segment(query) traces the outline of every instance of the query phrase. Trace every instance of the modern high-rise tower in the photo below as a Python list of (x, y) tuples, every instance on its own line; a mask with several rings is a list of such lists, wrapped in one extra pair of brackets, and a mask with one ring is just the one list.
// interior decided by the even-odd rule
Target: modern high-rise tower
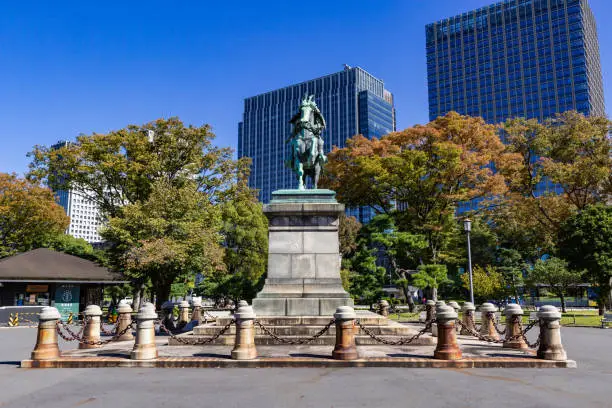
[[(333, 146), (344, 147), (347, 139), (359, 134), (369, 138), (381, 136), (395, 130), (395, 114), (392, 94), (384, 88), (384, 82), (360, 68), (345, 66), (344, 70), (339, 72), (248, 98), (244, 102), (243, 121), (239, 123), (238, 157), (250, 157), (252, 161), (249, 183), (251, 187), (259, 190), (259, 199), (266, 204), (270, 200), (272, 191), (289, 188), (295, 188), (297, 183), (295, 176), (289, 168), (285, 167), (284, 160), (289, 154), (289, 145), (285, 142), (291, 133), (290, 119), (296, 113), (303, 95), (313, 95), (328, 125), (322, 135), (325, 142), (325, 151), (329, 152)], [(363, 222), (368, 221), (372, 214), (371, 210), (363, 208), (348, 210), (349, 215), (354, 215)]]
[[(66, 233), (77, 238), (82, 238), (86, 241), (95, 245), (105, 242), (99, 234), (99, 228), (103, 225), (100, 211), (98, 205), (82, 194), (74, 190), (56, 190), (55, 193), (56, 200), (65, 210), (70, 219), (70, 223)], [(71, 143), (67, 141), (60, 141), (50, 147), (54, 149), (58, 149)]]
[[(541, 121), (568, 110), (575, 110), (586, 115), (605, 116), (602, 74), (595, 20), (587, 0), (507, 0), (426, 25), (426, 42), (430, 121), (453, 110), (465, 115), (483, 117), (488, 123), (498, 123), (514, 117), (533, 118)], [(536, 195), (561, 191), (559, 187), (547, 179), (536, 185)], [(458, 213), (477, 208), (479, 199), (459, 204)]]
[(426, 42), (430, 121), (453, 110), (466, 115), (483, 117), (488, 123), (498, 123), (512, 117), (536, 118), (542, 120), (568, 110), (576, 110), (586, 115), (605, 115), (601, 66), (595, 20), (587, 0), (507, 0), (426, 25)]

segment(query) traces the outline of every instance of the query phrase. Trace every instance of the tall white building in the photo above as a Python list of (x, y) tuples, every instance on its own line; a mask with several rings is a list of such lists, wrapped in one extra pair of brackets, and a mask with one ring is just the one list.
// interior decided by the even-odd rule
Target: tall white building
[[(105, 242), (99, 234), (99, 229), (103, 224), (103, 220), (98, 206), (84, 195), (74, 190), (57, 190), (55, 193), (57, 201), (65, 210), (70, 219), (70, 224), (66, 233), (77, 238), (82, 238), (86, 241), (92, 244), (97, 244)], [(61, 141), (52, 146), (52, 148), (59, 148), (69, 143), (68, 141)]]

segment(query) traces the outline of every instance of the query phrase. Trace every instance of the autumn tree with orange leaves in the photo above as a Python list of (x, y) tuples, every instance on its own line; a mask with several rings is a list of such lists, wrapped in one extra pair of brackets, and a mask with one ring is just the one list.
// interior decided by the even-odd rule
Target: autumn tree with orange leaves
[[(495, 163), (505, 150), (498, 136), (495, 126), (486, 124), (482, 119), (465, 116), (452, 112), (425, 125), (419, 125), (372, 140), (359, 135), (347, 141), (346, 147), (341, 149), (336, 148), (330, 153), (324, 183), (326, 187), (335, 190), (340, 201), (350, 207), (369, 206), (379, 213), (394, 214), (399, 229), (425, 235), (428, 243), (428, 259), (424, 259), (425, 264), (440, 262), (442, 253), (450, 235), (455, 228), (454, 215), (458, 203), (504, 194), (506, 188), (503, 177), (492, 170), (491, 163)], [(402, 206), (405, 210), (395, 211), (396, 204)]]
[(52, 191), (36, 183), (18, 177), (14, 174), (0, 173), (0, 258), (36, 248), (49, 239), (64, 233), (69, 224), (69, 218), (62, 207), (55, 202)]

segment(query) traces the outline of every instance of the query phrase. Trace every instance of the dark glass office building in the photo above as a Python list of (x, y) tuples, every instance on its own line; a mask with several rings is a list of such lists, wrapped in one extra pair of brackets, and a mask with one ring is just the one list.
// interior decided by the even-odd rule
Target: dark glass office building
[[(586, 115), (605, 115), (602, 76), (595, 20), (587, 0), (508, 0), (426, 25), (426, 43), (430, 121), (452, 110), (472, 116), (480, 116), (490, 123), (498, 123), (513, 117), (535, 118), (541, 121), (567, 110), (576, 110)], [(539, 194), (557, 189), (551, 182), (543, 182), (537, 188)], [(457, 209), (461, 212), (474, 206), (475, 202), (469, 202)]]
[[(347, 139), (359, 134), (369, 138), (381, 136), (395, 130), (395, 114), (392, 94), (384, 88), (384, 82), (360, 68), (345, 66), (344, 70), (339, 72), (248, 98), (244, 102), (243, 121), (239, 123), (238, 156), (252, 158), (251, 174), (249, 181), (250, 186), (259, 190), (259, 199), (266, 204), (270, 200), (272, 191), (296, 187), (295, 175), (285, 166), (284, 161), (289, 153), (289, 145), (285, 143), (291, 132), (290, 119), (297, 111), (302, 97), (307, 94), (313, 95), (327, 122), (327, 127), (322, 135), (325, 142), (325, 149), (328, 153), (333, 146), (343, 147)], [(372, 211), (366, 208), (348, 210), (349, 215), (355, 215), (364, 223), (372, 217)]]
[(429, 117), (433, 119), (452, 110), (472, 116), (482, 116), (487, 122), (496, 123), (511, 117), (522, 117), (543, 119), (568, 110), (576, 110), (588, 115), (604, 115), (603, 85), (595, 20), (587, 0), (508, 0), (426, 25), (426, 42), (429, 100)]

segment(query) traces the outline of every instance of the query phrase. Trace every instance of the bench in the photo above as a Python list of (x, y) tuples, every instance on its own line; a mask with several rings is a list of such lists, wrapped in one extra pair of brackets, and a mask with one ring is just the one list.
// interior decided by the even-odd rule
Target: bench
[(602, 329), (606, 327), (608, 324), (612, 323), (612, 312), (605, 312), (601, 320), (601, 327)]

